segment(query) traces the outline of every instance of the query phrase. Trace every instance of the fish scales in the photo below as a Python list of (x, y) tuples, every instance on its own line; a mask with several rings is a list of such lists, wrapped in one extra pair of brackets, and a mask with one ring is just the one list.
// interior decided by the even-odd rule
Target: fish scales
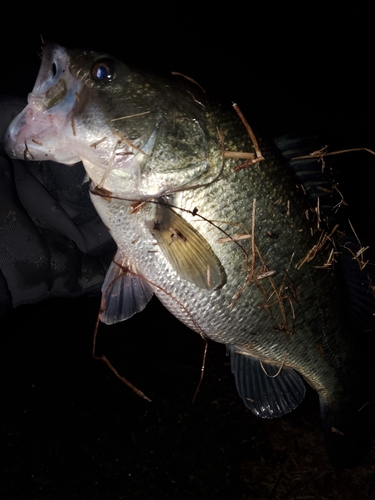
[[(245, 227), (251, 234), (252, 200), (257, 199), (255, 218), (255, 241), (260, 253), (268, 268), (277, 272), (272, 278), (278, 290), (282, 285), (287, 268), (290, 282), (298, 287), (298, 301), (292, 304), (296, 320), (292, 321), (292, 312), (288, 299), (283, 299), (290, 330), (290, 336), (276, 327), (284, 322), (279, 303), (267, 278), (258, 285), (265, 288), (269, 303), (277, 303), (268, 308), (266, 300), (256, 283), (248, 283), (251, 261), (251, 240), (240, 243), (249, 255), (248, 263), (242, 250), (233, 242), (217, 243), (224, 235), (218, 228), (196, 216), (184, 214), (206, 239), (226, 270), (227, 283), (217, 291), (198, 290), (193, 284), (185, 281), (181, 287), (181, 279), (171, 266), (166, 269), (165, 257), (159, 252), (155, 252), (153, 236), (145, 228), (144, 220), (152, 219), (152, 214), (144, 213), (130, 214), (131, 203), (113, 199), (109, 202), (105, 198), (95, 197), (93, 201), (101, 217), (122, 250), (135, 265), (141, 275), (147, 277), (161, 287), (154, 292), (172, 313), (180, 318), (188, 313), (200, 327), (200, 332), (215, 341), (234, 345), (269, 360), (292, 366), (305, 376), (316, 389), (323, 390), (329, 386), (332, 375), (329, 370), (327, 380), (323, 380), (325, 362), (318, 350), (310, 355), (303, 352), (310, 348), (312, 342), (323, 345), (325, 336), (330, 334), (328, 323), (324, 326), (324, 315), (317, 306), (315, 315), (311, 316), (311, 304), (318, 304), (332, 296), (328, 270), (317, 270), (320, 285), (317, 290), (315, 274), (307, 264), (297, 271), (295, 267), (306, 255), (313, 245), (309, 223), (305, 219), (303, 204), (299, 202), (300, 197), (281, 196), (283, 180), (273, 175), (278, 166), (271, 161), (270, 172), (264, 162), (235, 173), (231, 177), (204, 188), (186, 191), (174, 196), (173, 205), (192, 211), (198, 206), (198, 213), (211, 220), (227, 221), (225, 232), (231, 231), (235, 234)], [(281, 231), (277, 239), (271, 239), (266, 233), (271, 230)], [(285, 182), (290, 196), (292, 179), (286, 175)], [(331, 313), (326, 321), (332, 323), (331, 331), (337, 324), (337, 317), (331, 319)], [(239, 187), (244, 184), (248, 187), (245, 199)], [(187, 317), (185, 321), (193, 330), (198, 329)], [(116, 211), (108, 210), (108, 203), (118, 206)], [(255, 274), (261, 263), (256, 257)], [(286, 209), (289, 200), (291, 207), (289, 216)], [(332, 303), (329, 309), (337, 310), (336, 304)], [(180, 311), (179, 302), (184, 305), (185, 311)], [(293, 239), (293, 245), (286, 245), (289, 239)], [(245, 286), (236, 301), (235, 296)], [(169, 295), (163, 294), (162, 289), (167, 290)], [(227, 202), (229, 191), (231, 204)], [(262, 181), (265, 176), (268, 183)]]
[[(328, 447), (338, 446), (338, 463), (343, 449), (337, 435), (352, 436), (342, 442), (350, 447), (356, 439), (349, 432), (359, 410), (369, 399), (367, 387), (368, 373), (350, 329), (347, 313), (342, 304), (342, 288), (331, 269), (317, 269), (327, 261), (332, 244), (325, 245), (310, 263), (308, 258), (321, 235), (293, 171), (276, 148), (259, 138), (259, 145), (263, 160), (243, 166), (256, 149), (244, 123), (236, 113), (212, 102), (198, 87), (181, 78), (168, 81), (133, 70), (109, 55), (90, 51), (69, 51), (52, 43), (44, 47), (41, 69), (25, 110), (9, 127), (6, 138), (7, 150), (11, 156), (36, 160), (50, 159), (71, 165), (81, 160), (91, 180), (91, 200), (119, 248), (103, 287), (108, 306), (101, 317), (107, 323), (123, 320), (144, 308), (153, 293), (179, 319), (202, 336), (227, 345), (238, 390), (246, 405), (258, 415), (271, 418), (292, 410), (303, 399), (304, 387), (297, 373), (319, 393)], [(125, 295), (120, 304), (118, 289)], [(340, 431), (332, 437), (333, 426)]]

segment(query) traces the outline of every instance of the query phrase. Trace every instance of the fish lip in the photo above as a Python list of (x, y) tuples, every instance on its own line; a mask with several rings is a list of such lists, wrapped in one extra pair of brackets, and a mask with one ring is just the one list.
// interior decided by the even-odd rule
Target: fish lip
[(55, 106), (65, 98), (67, 91), (63, 74), (69, 66), (69, 58), (67, 50), (63, 47), (55, 43), (47, 42), (43, 48), (41, 64), (32, 92), (28, 95), (28, 104), (32, 106), (37, 112), (43, 112)]
[(47, 92), (55, 85), (68, 66), (69, 58), (67, 49), (53, 42), (46, 42), (43, 48), (41, 64), (33, 89), (29, 97), (31, 99)]

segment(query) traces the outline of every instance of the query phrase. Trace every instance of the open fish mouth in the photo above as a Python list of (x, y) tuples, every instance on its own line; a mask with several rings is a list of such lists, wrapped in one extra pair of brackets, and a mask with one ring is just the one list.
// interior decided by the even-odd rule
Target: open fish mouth
[(43, 50), (43, 56), (40, 69), (32, 92), (29, 96), (29, 103), (31, 103), (33, 98), (37, 98), (42, 95), (44, 98), (42, 102), (46, 110), (56, 105), (63, 100), (67, 92), (66, 84), (61, 78), (67, 67), (69, 62), (69, 57), (66, 50), (62, 47), (53, 43), (47, 43)]
[(13, 158), (18, 158), (22, 157), (27, 160), (45, 160), (49, 159), (68, 164), (74, 164), (80, 160), (71, 147), (67, 148), (60, 144), (56, 149), (56, 144), (51, 142), (51, 138), (57, 135), (61, 137), (62, 132), (66, 125), (67, 121), (71, 120), (72, 112), (82, 85), (78, 79), (73, 78), (68, 69), (69, 65), (69, 55), (65, 48), (53, 43), (46, 43), (44, 47), (41, 65), (34, 87), (28, 98), (28, 104), (21, 114), (16, 117), (9, 126), (5, 140), (6, 153)]

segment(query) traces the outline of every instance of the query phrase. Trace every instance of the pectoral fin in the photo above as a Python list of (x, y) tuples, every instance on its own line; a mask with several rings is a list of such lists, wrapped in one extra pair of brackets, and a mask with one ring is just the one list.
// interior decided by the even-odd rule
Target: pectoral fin
[(155, 219), (147, 223), (150, 231), (158, 243), (161, 250), (166, 258), (178, 274), (184, 279), (194, 283), (197, 287), (212, 290), (221, 287), (225, 282), (225, 273), (220, 262), (203, 236), (188, 222), (165, 204), (160, 202), (157, 206)]
[(153, 291), (147, 282), (137, 275), (135, 269), (129, 264), (125, 264), (124, 257), (117, 253), (114, 260), (111, 264), (105, 278), (102, 288), (102, 293), (104, 308), (100, 315), (100, 319), (103, 323), (112, 324), (128, 319), (136, 313), (143, 310), (153, 295)]
[(252, 356), (240, 354), (234, 346), (227, 346), (227, 350), (230, 354), (232, 371), (235, 377), (236, 385), (238, 391), (246, 406), (256, 415), (263, 418), (276, 418), (292, 411), (303, 399), (305, 395), (305, 386), (303, 381), (296, 371), (290, 368), (284, 367), (280, 370), (280, 365), (271, 364), (267, 362), (262, 365), (259, 359)]

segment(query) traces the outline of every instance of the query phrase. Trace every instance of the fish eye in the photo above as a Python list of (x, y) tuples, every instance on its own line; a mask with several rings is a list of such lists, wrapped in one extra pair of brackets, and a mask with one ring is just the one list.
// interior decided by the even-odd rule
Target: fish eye
[(94, 64), (91, 71), (91, 74), (94, 80), (98, 82), (103, 82), (105, 83), (110, 82), (114, 79), (116, 75), (115, 70), (115, 65), (111, 59), (102, 59)]

